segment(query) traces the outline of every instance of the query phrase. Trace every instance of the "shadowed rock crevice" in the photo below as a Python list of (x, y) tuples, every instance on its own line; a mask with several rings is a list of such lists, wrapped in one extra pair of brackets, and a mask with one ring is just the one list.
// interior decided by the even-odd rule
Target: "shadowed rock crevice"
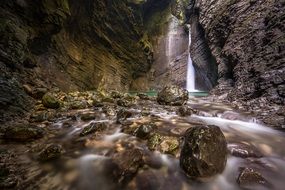
[(205, 36), (205, 32), (203, 26), (200, 24), (199, 19), (199, 9), (193, 7), (193, 10), (191, 11), (190, 18), (190, 23), (191, 37), (192, 41), (190, 49), (191, 57), (193, 61), (197, 75), (196, 76), (196, 83), (197, 89), (206, 91), (210, 90), (216, 85), (218, 76), (218, 67), (209, 47), (208, 44), (207, 40)]

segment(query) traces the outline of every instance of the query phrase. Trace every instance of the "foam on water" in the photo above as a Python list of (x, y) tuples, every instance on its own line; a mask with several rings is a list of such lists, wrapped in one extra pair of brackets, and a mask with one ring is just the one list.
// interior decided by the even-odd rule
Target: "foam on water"
[(117, 140), (119, 139), (128, 136), (124, 133), (119, 132), (121, 131), (119, 127), (117, 130), (116, 128), (116, 130), (113, 134), (109, 135), (105, 135), (103, 140), (108, 142), (112, 142)]

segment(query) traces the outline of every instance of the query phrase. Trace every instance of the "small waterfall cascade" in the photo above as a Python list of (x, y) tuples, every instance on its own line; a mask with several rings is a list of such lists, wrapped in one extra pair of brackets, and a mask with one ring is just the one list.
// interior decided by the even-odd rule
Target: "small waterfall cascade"
[(195, 88), (195, 71), (191, 57), (190, 53), (191, 37), (191, 32), (189, 28), (189, 43), (188, 48), (189, 46), (188, 52), (188, 56), (187, 71), (186, 88), (189, 92), (198, 91)]

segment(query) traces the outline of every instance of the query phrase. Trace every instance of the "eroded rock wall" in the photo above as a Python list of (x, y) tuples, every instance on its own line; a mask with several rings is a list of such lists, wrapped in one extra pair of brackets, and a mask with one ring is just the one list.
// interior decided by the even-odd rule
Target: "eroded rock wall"
[(225, 94), (230, 101), (239, 101), (243, 102), (243, 107), (256, 112), (263, 110), (268, 110), (261, 118), (268, 124), (280, 127), (285, 125), (284, 114), (285, 94), (284, 96), (285, 82), (285, 11), (285, 2), (278, 0), (234, 0), (230, 1), (218, 0), (196, 0), (195, 4), (200, 10), (200, 22), (205, 30), (207, 40), (213, 54), (219, 65), (219, 84), (212, 93), (218, 95)]
[(133, 2), (110, 0), (103, 1), (99, 0), (41, 0), (37, 1), (27, 0), (3, 0), (0, 4), (1, 27), (0, 64), (1, 68), (0, 81), (0, 116), (1, 120), (16, 112), (22, 113), (28, 110), (33, 100), (28, 94), (34, 90), (43, 88), (50, 89), (58, 88), (64, 91), (96, 89), (114, 89), (126, 91), (134, 80), (145, 75), (150, 68), (152, 60), (151, 50), (147, 37), (143, 31), (142, 13), (131, 8)]

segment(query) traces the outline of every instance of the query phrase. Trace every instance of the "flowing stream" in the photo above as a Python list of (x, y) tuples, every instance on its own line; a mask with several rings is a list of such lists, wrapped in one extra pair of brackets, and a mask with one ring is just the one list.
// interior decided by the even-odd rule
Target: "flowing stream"
[[(113, 174), (118, 169), (113, 160), (119, 159), (118, 153), (134, 147), (142, 151), (144, 155), (144, 165), (125, 185), (123, 189), (201, 189), (218, 190), (240, 189), (236, 181), (240, 168), (249, 167), (257, 169), (273, 186), (267, 187), (255, 187), (251, 189), (274, 189), (281, 190), (284, 185), (285, 169), (285, 136), (282, 132), (276, 131), (262, 125), (248, 114), (234, 109), (230, 106), (219, 102), (211, 102), (206, 98), (194, 98), (187, 104), (199, 111), (199, 114), (186, 117), (181, 117), (176, 114), (176, 107), (158, 105), (154, 100), (139, 101), (137, 105), (129, 109), (134, 115), (126, 120), (127, 124), (117, 124), (115, 116), (106, 116), (101, 109), (78, 110), (70, 115), (76, 115), (77, 119), (66, 117), (60, 118), (55, 122), (48, 126), (49, 134), (46, 138), (28, 147), (22, 145), (6, 144), (7, 148), (15, 149), (22, 164), (22, 170), (28, 172), (23, 182), (25, 189), (119, 189)], [(258, 154), (258, 157), (252, 156), (245, 158), (228, 154), (227, 164), (223, 173), (204, 182), (190, 181), (179, 167), (179, 152), (174, 155), (148, 149), (146, 140), (142, 140), (123, 130), (126, 126), (136, 126), (145, 123), (154, 123), (157, 127), (157, 132), (179, 138), (187, 128), (200, 124), (216, 125), (221, 128), (226, 138), (229, 148), (241, 145), (245, 145), (253, 150), (253, 154)], [(50, 143), (57, 143), (62, 145), (64, 152), (60, 159), (49, 163), (40, 163), (35, 159), (36, 153), (30, 150), (41, 149), (39, 145), (43, 146)], [(106, 122), (108, 127), (104, 130), (84, 137), (79, 135), (83, 128), (93, 122), (98, 123)], [(96, 119), (87, 122), (80, 120), (80, 115), (87, 112), (99, 115)], [(65, 127), (68, 122), (70, 127)], [(141, 114), (147, 112), (149, 114)]]

